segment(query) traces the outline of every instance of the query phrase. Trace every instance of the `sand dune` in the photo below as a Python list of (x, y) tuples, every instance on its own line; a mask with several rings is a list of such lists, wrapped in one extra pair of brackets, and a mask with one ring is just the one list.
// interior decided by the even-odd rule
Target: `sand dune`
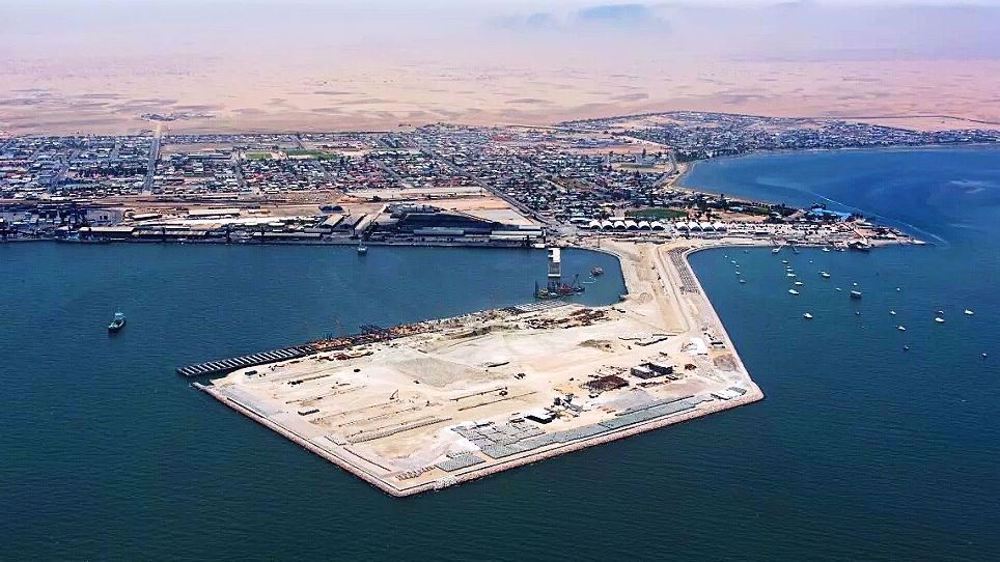
[(562, 120), (641, 112), (685, 109), (785, 116), (826, 116), (854, 118), (891, 125), (929, 129), (997, 126), (1000, 121), (1000, 60), (961, 61), (719, 62), (679, 65), (656, 62), (628, 65), (628, 73), (606, 66), (562, 68), (554, 64), (520, 68), (461, 66), (434, 63), (325, 68), (311, 65), (286, 66), (263, 58), (239, 63), (209, 58), (184, 61), (140, 58), (134, 60), (17, 64), (0, 67), (0, 130), (18, 134), (47, 133), (136, 133), (153, 127), (143, 114), (157, 114), (171, 118), (169, 129), (176, 132), (384, 129), (443, 121), (477, 124), (512, 123), (547, 124)]

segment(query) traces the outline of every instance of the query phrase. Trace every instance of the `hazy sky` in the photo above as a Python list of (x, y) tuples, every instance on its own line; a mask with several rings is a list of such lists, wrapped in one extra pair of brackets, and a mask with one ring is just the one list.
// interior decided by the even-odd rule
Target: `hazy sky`
[(956, 115), (993, 122), (1000, 119), (1000, 6), (995, 2), (940, 3), (902, 0), (885, 3), (854, 1), (731, 2), (594, 0), (0, 0), (0, 131), (135, 131), (149, 126), (140, 116), (151, 113), (182, 115), (171, 127), (198, 130), (321, 130), (384, 127), (440, 121), (478, 123), (549, 123), (560, 119), (675, 109), (764, 113), (776, 115)]
[(652, 2), (557, 0), (340, 0), (200, 0), (0, 0), (0, 46), (7, 57), (36, 57), (198, 52), (213, 52), (221, 56), (264, 50), (285, 49), (294, 54), (318, 49), (347, 48), (355, 55), (391, 56), (393, 48), (411, 54), (422, 49), (436, 56), (505, 58), (505, 51), (547, 47), (549, 56), (598, 53), (625, 45), (631, 48), (666, 49), (685, 56), (741, 58), (855, 57), (1000, 57), (1000, 6), (995, 2), (940, 3), (928, 2)]

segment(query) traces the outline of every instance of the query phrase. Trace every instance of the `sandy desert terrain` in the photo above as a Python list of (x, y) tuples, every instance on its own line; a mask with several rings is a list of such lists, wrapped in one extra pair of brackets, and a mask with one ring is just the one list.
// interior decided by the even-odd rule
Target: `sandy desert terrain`
[(166, 124), (170, 132), (240, 132), (386, 130), (441, 121), (472, 124), (546, 124), (572, 119), (668, 110), (698, 110), (782, 116), (831, 116), (917, 129), (984, 128), (1000, 126), (1000, 60), (961, 61), (723, 62), (677, 64), (658, 60), (624, 62), (614, 67), (556, 64), (552, 61), (518, 67), (480, 67), (470, 63), (448, 64), (430, 61), (406, 63), (284, 62), (279, 57), (237, 61), (202, 57), (108, 57), (83, 60), (11, 60), (0, 66), (0, 130), (9, 134), (76, 133), (137, 133), (155, 126), (142, 115), (157, 114), (174, 119)]

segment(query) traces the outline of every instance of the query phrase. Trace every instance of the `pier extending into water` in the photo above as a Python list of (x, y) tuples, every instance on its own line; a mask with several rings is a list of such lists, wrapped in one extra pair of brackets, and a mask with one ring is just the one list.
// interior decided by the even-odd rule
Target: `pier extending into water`
[[(361, 325), (361, 333), (340, 337), (333, 337), (304, 344), (231, 358), (202, 362), (176, 368), (176, 374), (189, 378), (225, 375), (240, 369), (299, 358), (320, 352), (342, 350), (358, 345), (375, 343), (426, 332), (437, 328), (436, 321), (426, 321), (383, 328), (372, 324)], [(518, 314), (541, 311), (565, 306), (569, 302), (562, 300), (551, 300), (523, 304), (501, 309), (505, 313)]]
[(303, 357), (316, 352), (312, 345), (302, 345), (289, 347), (226, 359), (198, 363), (182, 367), (176, 369), (177, 374), (187, 377), (195, 377), (224, 375), (240, 369)]

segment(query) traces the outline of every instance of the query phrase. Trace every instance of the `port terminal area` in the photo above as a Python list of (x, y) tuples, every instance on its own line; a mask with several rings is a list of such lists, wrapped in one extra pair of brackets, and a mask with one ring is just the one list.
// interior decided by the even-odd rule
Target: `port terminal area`
[(628, 293), (616, 305), (586, 307), (565, 299), (538, 300), (527, 304), (386, 329), (371, 326), (364, 334), (298, 346), (273, 361), (236, 368), (214, 378), (204, 377), (193, 385), (231, 408), (393, 496), (407, 496), (458, 484), (555, 456), (758, 401), (764, 396), (749, 375), (688, 264), (686, 256), (704, 245), (682, 241), (657, 245), (605, 240), (599, 249), (619, 256)]

